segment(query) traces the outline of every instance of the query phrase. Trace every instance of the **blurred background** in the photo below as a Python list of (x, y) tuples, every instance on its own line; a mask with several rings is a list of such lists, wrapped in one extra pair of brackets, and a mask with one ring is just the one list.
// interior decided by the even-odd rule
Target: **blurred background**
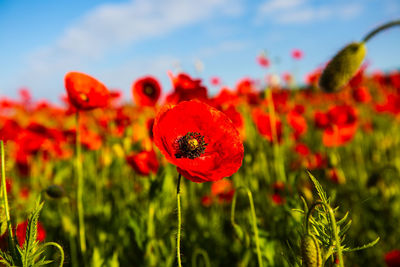
[[(151, 74), (161, 81), (165, 93), (172, 88), (167, 71), (175, 73), (182, 71), (203, 79), (213, 95), (219, 88), (211, 85), (211, 80), (217, 76), (221, 85), (233, 87), (240, 77), (258, 78), (262, 84), (271, 73), (282, 75), (288, 71), (295, 76), (297, 84), (303, 83), (306, 75), (327, 62), (338, 50), (351, 41), (358, 41), (368, 32), (378, 25), (400, 17), (400, 2), (395, 0), (342, 0), (334, 1), (288, 0), (249, 1), (239, 0), (151, 0), (115, 1), (93, 0), (88, 1), (66, 0), (15, 1), (0, 0), (0, 96), (16, 97), (21, 87), (28, 88), (35, 99), (47, 99), (57, 103), (65, 92), (63, 79), (66, 72), (73, 70), (85, 72), (99, 79), (111, 89), (121, 89), (124, 99), (131, 100), (131, 83), (140, 76)], [(368, 44), (368, 72), (398, 69), (400, 65), (400, 55), (399, 51), (400, 33), (398, 27), (381, 33)], [(256, 61), (263, 54), (268, 61), (262, 66)], [(301, 57), (297, 59), (292, 56), (296, 48), (301, 51)]]

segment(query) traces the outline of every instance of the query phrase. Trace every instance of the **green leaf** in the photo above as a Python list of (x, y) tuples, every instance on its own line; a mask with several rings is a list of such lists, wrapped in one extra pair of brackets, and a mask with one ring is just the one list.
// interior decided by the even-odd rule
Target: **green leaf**
[(26, 238), (23, 246), (22, 253), (23, 267), (29, 267), (33, 265), (34, 257), (34, 252), (36, 248), (38, 243), (37, 240), (37, 226), (40, 213), (41, 209), (43, 208), (44, 202), (40, 203), (40, 199), (36, 202), (36, 206), (34, 210), (30, 215), (28, 219), (28, 222), (26, 232)]
[(371, 242), (362, 246), (354, 248), (346, 248), (342, 251), (348, 252), (352, 252), (361, 250), (369, 248), (373, 246), (379, 242), (380, 238), (379, 236), (378, 238)]
[(323, 203), (328, 203), (328, 201), (326, 193), (323, 189), (321, 185), (315, 177), (308, 171), (307, 172), (310, 178), (314, 184), (315, 187), (320, 198)]

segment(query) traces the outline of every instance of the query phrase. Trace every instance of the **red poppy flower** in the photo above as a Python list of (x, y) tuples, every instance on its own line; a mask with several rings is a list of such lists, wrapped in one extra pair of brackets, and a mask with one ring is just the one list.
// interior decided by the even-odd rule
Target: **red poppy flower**
[(201, 204), (205, 207), (210, 207), (212, 204), (213, 200), (211, 196), (207, 195), (206, 195), (202, 197), (201, 200)]
[(302, 115), (302, 113), (299, 113), (298, 110), (294, 109), (288, 113), (287, 116), (287, 120), (289, 124), (293, 130), (293, 132), (295, 140), (297, 140), (303, 135), (307, 132), (307, 123), (305, 119)]
[(386, 253), (384, 258), (386, 263), (387, 267), (399, 267), (400, 265), (400, 250), (393, 250), (391, 251)]
[(303, 52), (299, 49), (293, 49), (291, 53), (292, 58), (298, 60), (302, 59), (303, 57)]
[(267, 57), (263, 54), (262, 54), (258, 56), (257, 59), (258, 64), (262, 67), (266, 67), (265, 68), (269, 67), (270, 63)]
[[(24, 222), (18, 224), (16, 230), (16, 236), (20, 247), (22, 247), (25, 241), (26, 236), (26, 232), (28, 224), (28, 221), (24, 221)], [(39, 222), (38, 221), (37, 228), (37, 241), (41, 241), (40, 242), (44, 241), (46, 236), (46, 232), (41, 223)]]
[(271, 197), (273, 202), (277, 205), (281, 205), (285, 203), (286, 201), (283, 195), (285, 190), (285, 184), (282, 182), (276, 182), (273, 184), (273, 188), (274, 192)]
[(352, 94), (355, 101), (361, 103), (366, 103), (370, 101), (371, 101), (371, 96), (367, 88), (365, 87), (358, 87), (358, 88), (353, 90), (353, 94)]
[(239, 132), (244, 132), (244, 121), (243, 117), (239, 111), (238, 112), (234, 105), (229, 105), (229, 106), (225, 108), (221, 108), (220, 110), (224, 112), (231, 120), (234, 125)]
[(250, 78), (244, 78), (240, 80), (239, 80), (236, 86), (236, 91), (238, 95), (243, 95), (247, 94), (251, 92), (254, 92), (255, 88), (255, 82)]
[(94, 78), (86, 74), (78, 72), (68, 72), (65, 77), (65, 85), (70, 103), (79, 110), (88, 110), (100, 107), (104, 107), (108, 104), (109, 96), (109, 92), (107, 88), (100, 82)]
[(130, 155), (125, 158), (127, 162), (138, 174), (143, 175), (148, 175), (152, 172), (153, 173), (157, 173), (159, 167), (159, 163), (156, 156), (155, 152), (153, 150), (149, 151), (142, 151), (136, 154)]
[(215, 76), (210, 78), (210, 83), (215, 86), (219, 86), (221, 83), (221, 81), (219, 77)]
[(291, 85), (294, 79), (291, 73), (287, 72), (285, 72), (282, 74), (282, 78), (286, 83), (287, 85)]
[[(259, 109), (256, 109), (252, 114), (253, 119), (258, 130), (261, 135), (265, 137), (268, 141), (272, 142), (274, 137), (273, 136), (273, 132), (271, 127), (272, 125), (270, 115), (266, 113)], [(282, 129), (282, 125), (281, 121), (276, 118), (275, 120), (275, 124), (276, 136), (279, 142), (281, 141), (283, 132)]]
[(177, 166), (178, 172), (191, 181), (199, 183), (210, 181), (217, 181), (234, 174), (241, 166), (244, 153), (244, 149), (238, 132), (228, 117), (220, 111), (204, 103), (197, 101), (185, 101), (175, 106), (168, 105), (162, 108), (155, 119), (153, 131), (154, 135), (154, 141), (156, 145), (164, 155), (168, 161)]
[(224, 202), (228, 203), (232, 201), (234, 194), (235, 190), (231, 181), (227, 179), (223, 179), (212, 183), (211, 188), (211, 196), (216, 197), (217, 197), (220, 203), (224, 203)]
[(311, 153), (310, 150), (307, 145), (306, 145), (302, 143), (298, 143), (297, 145), (296, 143), (295, 149), (296, 153), (300, 155), (301, 156), (307, 156)]
[(211, 103), (212, 102), (214, 107), (217, 107), (225, 105), (234, 105), (236, 106), (240, 101), (240, 97), (234, 92), (225, 87), (220, 90), (220, 92), (212, 99)]
[(135, 81), (132, 86), (133, 97), (136, 104), (140, 106), (154, 106), (157, 102), (160, 96), (161, 92), (161, 87), (157, 79), (154, 78), (150, 76), (147, 76), (142, 78)]
[(201, 84), (201, 79), (192, 79), (188, 74), (182, 73), (174, 77), (172, 73), (168, 73), (172, 81), (174, 89), (173, 93), (167, 96), (167, 102), (173, 104), (188, 100), (197, 99), (205, 102), (208, 98), (207, 93), (207, 88)]

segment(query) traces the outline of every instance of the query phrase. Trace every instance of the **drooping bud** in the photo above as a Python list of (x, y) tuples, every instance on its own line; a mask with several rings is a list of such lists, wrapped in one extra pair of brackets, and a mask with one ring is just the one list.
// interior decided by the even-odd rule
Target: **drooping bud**
[(61, 198), (65, 195), (65, 191), (64, 188), (58, 185), (53, 184), (53, 185), (48, 186), (45, 192), (46, 192), (49, 197), (54, 198), (56, 199)]
[(364, 42), (355, 42), (349, 44), (336, 54), (334, 58), (330, 61), (324, 70), (319, 80), (319, 87), (326, 92), (334, 92), (340, 90), (341, 87), (347, 84), (350, 79), (354, 76), (361, 65), (366, 54), (367, 50)]
[(302, 255), (303, 267), (321, 267), (322, 265), (322, 260), (320, 248), (317, 240), (316, 237), (310, 234), (305, 234), (307, 235), (304, 235), (301, 241), (301, 251)]

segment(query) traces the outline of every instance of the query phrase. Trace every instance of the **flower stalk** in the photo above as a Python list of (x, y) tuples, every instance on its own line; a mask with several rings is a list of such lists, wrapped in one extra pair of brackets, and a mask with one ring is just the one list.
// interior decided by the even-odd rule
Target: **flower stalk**
[(182, 267), (181, 260), (180, 244), (181, 234), (181, 211), (180, 194), (180, 190), (181, 174), (179, 173), (177, 185), (177, 205), (178, 219), (177, 238), (177, 256), (178, 266), (181, 267)]
[(232, 224), (235, 229), (240, 229), (241, 232), (241, 230), (239, 226), (235, 221), (235, 211), (237, 195), (238, 191), (242, 189), (246, 191), (248, 196), (250, 207), (250, 212), (253, 230), (256, 247), (258, 263), (259, 266), (262, 267), (263, 265), (261, 252), (259, 239), (258, 234), (257, 219), (255, 211), (253, 199), (251, 191), (246, 187), (238, 187), (236, 191), (233, 198), (232, 202), (231, 215), (231, 222)]
[(84, 216), (83, 199), (82, 201), (83, 195), (83, 180), (81, 146), (80, 142), (81, 140), (80, 132), (79, 115), (79, 111), (77, 111), (76, 116), (76, 144), (75, 142), (76, 148), (76, 161), (77, 183), (77, 206), (78, 216), (79, 234), (80, 248), (83, 255), (86, 251), (86, 242), (85, 231)]
[(8, 237), (9, 241), (9, 245), (13, 256), (15, 255), (15, 241), (13, 235), (9, 210), (6, 181), (5, 168), (5, 159), (4, 144), (3, 140), (0, 140), (1, 160), (1, 180), (2, 194), (2, 198), (4, 206), (7, 224)]
[(368, 41), (372, 38), (378, 33), (382, 31), (397, 25), (400, 25), (400, 20), (396, 20), (382, 25), (376, 28), (369, 33), (363, 38), (362, 42), (366, 43)]

